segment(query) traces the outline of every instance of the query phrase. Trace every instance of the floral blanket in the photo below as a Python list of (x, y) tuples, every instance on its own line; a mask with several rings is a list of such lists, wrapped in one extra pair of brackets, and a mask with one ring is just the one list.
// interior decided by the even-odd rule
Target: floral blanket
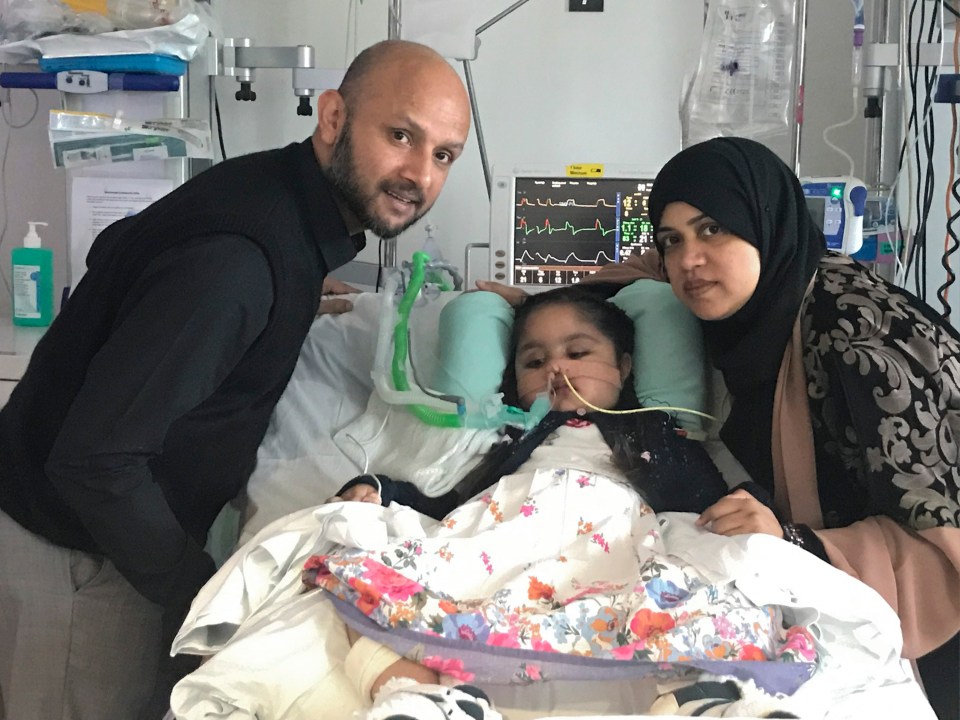
[(310, 557), (303, 568), (303, 583), (329, 592), (342, 617), (357, 630), (440, 672), (479, 682), (531, 682), (548, 679), (628, 678), (651, 674), (672, 674), (693, 668), (750, 679), (769, 691), (791, 693), (813, 674), (817, 661), (814, 624), (786, 626), (779, 606), (757, 606), (730, 581), (719, 585), (665, 548), (658, 518), (631, 488), (606, 477), (562, 467), (504, 478), (487, 495), (463, 505), (419, 537), (392, 536), (384, 546), (372, 549), (344, 546)]

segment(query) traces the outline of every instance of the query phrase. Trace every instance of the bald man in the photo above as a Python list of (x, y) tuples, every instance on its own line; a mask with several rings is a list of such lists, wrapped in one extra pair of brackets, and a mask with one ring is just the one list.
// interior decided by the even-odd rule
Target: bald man
[(351, 65), (340, 88), (319, 96), (317, 131), (303, 143), (229, 160), (206, 171), (134, 217), (114, 223), (99, 235), (87, 259), (88, 271), (35, 350), (26, 373), (0, 415), (0, 718), (42, 720), (160, 718), (173, 681), (191, 667), (174, 665), (164, 657), (194, 595), (215, 570), (203, 547), (213, 519), (249, 478), (272, 411), (288, 381), (321, 298), (327, 273), (352, 259), (365, 244), (364, 229), (386, 238), (397, 235), (431, 208), (465, 143), (469, 127), (469, 104), (461, 80), (446, 61), (424, 46), (392, 40), (366, 49)]

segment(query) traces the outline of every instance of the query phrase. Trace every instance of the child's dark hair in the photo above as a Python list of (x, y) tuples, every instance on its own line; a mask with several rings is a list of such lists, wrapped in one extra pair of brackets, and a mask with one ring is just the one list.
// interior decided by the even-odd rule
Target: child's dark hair
[[(573, 308), (582, 318), (613, 344), (616, 358), (620, 358), (624, 353), (633, 354), (635, 333), (633, 322), (623, 310), (606, 300), (612, 293), (610, 285), (598, 283), (561, 288), (530, 296), (516, 309), (510, 341), (507, 366), (505, 370), (500, 390), (503, 394), (503, 400), (506, 405), (518, 406), (517, 383), (514, 361), (518, 344), (532, 315), (543, 308), (555, 306), (565, 306)], [(617, 409), (633, 408), (638, 406), (633, 386), (633, 376), (632, 371), (624, 381)]]

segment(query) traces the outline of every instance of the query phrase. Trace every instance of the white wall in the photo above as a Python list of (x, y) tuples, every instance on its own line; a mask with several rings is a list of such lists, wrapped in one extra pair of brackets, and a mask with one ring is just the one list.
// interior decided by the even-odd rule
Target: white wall
[[(677, 112), (682, 71), (696, 58), (703, 13), (701, 0), (636, 0), (608, 3), (605, 13), (568, 13), (564, 0), (533, 0), (482, 34), (479, 55), (472, 67), (483, 131), (491, 164), (597, 162), (647, 164), (656, 168), (680, 148)], [(225, 34), (249, 32), (249, 27), (285, 27), (286, 31), (256, 33), (257, 44), (311, 42), (319, 48), (318, 64), (343, 64), (346, 38), (347, 2), (287, 2), (277, 11), (254, 2), (232, 2), (230, 16), (223, 19)], [(474, 128), (465, 153), (455, 165), (445, 189), (428, 219), (439, 228), (435, 235), (448, 258), (460, 264), (466, 243), (487, 241), (489, 209)], [(295, 104), (284, 76), (277, 84), (257, 83), (267, 102), (235, 103), (231, 98), (236, 81), (218, 80), (228, 153), (231, 147), (265, 148), (305, 136), (312, 129), (312, 121), (294, 116)], [(360, 7), (360, 48), (386, 36), (387, 3), (366, 1)], [(398, 258), (408, 258), (426, 238), (421, 224), (408, 230), (399, 240)], [(376, 263), (375, 237), (361, 258)], [(490, 1), (490, 18), (510, 2)]]
[[(491, 163), (535, 162), (542, 163), (591, 162), (661, 164), (679, 148), (678, 100), (682, 74), (693, 67), (701, 37), (703, 0), (611, 0), (602, 14), (568, 13), (565, 0), (533, 0), (480, 36), (482, 43), (473, 71), (484, 133)], [(803, 173), (829, 174), (841, 171), (840, 161), (819, 139), (824, 126), (849, 116), (850, 4), (833, 0), (810, 0), (806, 118), (802, 157)], [(213, 0), (226, 36), (250, 36), (260, 45), (313, 44), (319, 66), (340, 67), (354, 54), (354, 28), (348, 0), (286, 0), (280, 4), (255, 0)], [(60, 246), (57, 258), (58, 286), (64, 283), (65, 184), (62, 171), (51, 169), (46, 136), (46, 107), (58, 102), (54, 92), (41, 93), (41, 115), (28, 128), (12, 132), (4, 192), (9, 206), (9, 228), (0, 255), (4, 272), (9, 274), (9, 248), (21, 239), (27, 219), (50, 220), (46, 238)], [(241, 103), (232, 98), (238, 84), (231, 78), (217, 79), (228, 156), (299, 141), (311, 133), (316, 120), (297, 116), (288, 71), (262, 70), (255, 84), (258, 101)], [(486, 240), (488, 223), (487, 199), (475, 138), (471, 135), (467, 150), (455, 166), (430, 219), (438, 228), (437, 236), (447, 257), (459, 264), (464, 244)], [(386, 37), (388, 0), (354, 0), (357, 49)], [(862, 120), (835, 137), (855, 158), (862, 158)], [(423, 228), (416, 225), (400, 238), (398, 257), (407, 258), (424, 240)], [(24, 91), (13, 91), (15, 121), (24, 121), (33, 99)], [(510, 4), (509, 0), (486, 0), (492, 14)], [(1, 296), (0, 314), (9, 314), (9, 297)], [(376, 247), (369, 247), (361, 259), (376, 261)], [(7, 126), (0, 123), (0, 144), (6, 139)]]
[[(66, 204), (64, 171), (54, 168), (47, 138), (48, 115), (50, 108), (59, 107), (59, 93), (44, 91), (34, 94), (24, 90), (12, 91), (9, 103), (4, 96), (3, 121), (0, 125), (0, 152), (6, 146), (6, 158), (0, 184), (6, 216), (0, 218), (0, 228), (5, 228), (0, 243), (0, 267), (5, 285), (0, 282), (0, 317), (8, 318), (12, 315), (11, 298), (8, 288), (10, 280), (10, 250), (21, 244), (27, 229), (27, 220), (49, 222), (48, 228), (38, 228), (45, 246), (54, 248), (55, 305), (59, 307), (60, 291), (67, 281), (65, 244), (66, 224)], [(28, 121), (36, 108), (36, 116), (25, 128), (11, 129), (7, 123), (17, 126)]]

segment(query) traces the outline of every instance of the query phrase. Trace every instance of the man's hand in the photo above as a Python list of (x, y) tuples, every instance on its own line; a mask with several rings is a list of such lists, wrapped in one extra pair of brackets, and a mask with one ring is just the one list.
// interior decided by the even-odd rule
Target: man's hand
[(702, 513), (696, 522), (698, 526), (704, 527), (717, 534), (728, 536), (755, 533), (769, 534), (779, 538), (783, 538), (782, 528), (773, 511), (744, 489), (739, 489), (724, 497)]
[(324, 278), (322, 290), (322, 298), (317, 311), (317, 316), (328, 314), (341, 314), (345, 312), (349, 312), (353, 307), (352, 302), (343, 298), (332, 297), (338, 295), (355, 294), (362, 291), (329, 275)]
[(378, 504), (382, 504), (380, 494), (376, 488), (366, 483), (360, 483), (348, 489), (341, 494), (330, 498), (326, 501), (327, 503), (336, 502), (365, 502)]
[(479, 290), (496, 293), (506, 300), (510, 306), (515, 308), (521, 305), (525, 301), (527, 294), (523, 289), (506, 285), (495, 281), (477, 280), (476, 285)]

